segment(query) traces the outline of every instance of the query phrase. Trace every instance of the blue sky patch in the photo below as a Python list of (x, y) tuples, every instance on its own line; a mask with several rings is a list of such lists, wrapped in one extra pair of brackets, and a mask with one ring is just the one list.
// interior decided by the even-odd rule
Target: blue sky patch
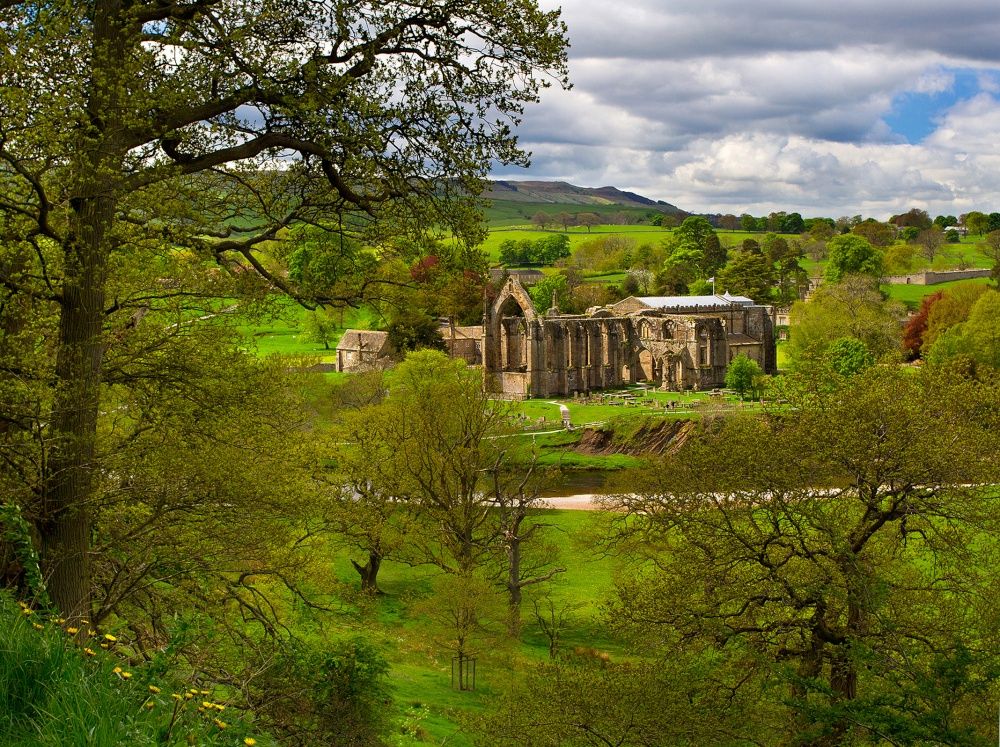
[(883, 119), (893, 132), (904, 137), (910, 144), (919, 143), (938, 127), (937, 119), (946, 111), (959, 102), (973, 97), (981, 92), (980, 77), (983, 73), (979, 71), (966, 69), (946, 69), (941, 72), (953, 75), (953, 85), (945, 91), (929, 93), (910, 91), (901, 93), (894, 97), (891, 111)]

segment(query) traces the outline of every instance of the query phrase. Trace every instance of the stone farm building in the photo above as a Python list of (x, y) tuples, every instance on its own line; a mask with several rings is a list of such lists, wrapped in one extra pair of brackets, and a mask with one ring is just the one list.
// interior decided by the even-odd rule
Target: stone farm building
[(566, 315), (553, 308), (543, 315), (537, 313), (528, 293), (515, 278), (509, 278), (494, 302), (487, 307), (484, 323), (483, 360), (487, 388), (510, 397), (568, 396), (574, 393), (644, 382), (666, 389), (703, 389), (723, 386), (728, 363), (741, 352), (758, 362), (766, 373), (776, 372), (774, 329), (770, 307), (755, 304), (752, 299), (728, 295), (672, 297), (630, 297), (610, 306), (589, 308), (585, 314)]
[[(336, 349), (335, 371), (356, 372), (387, 364), (397, 357), (396, 351), (389, 342), (387, 332), (349, 329), (344, 332)], [(471, 365), (478, 365), (482, 363), (482, 347), (483, 329), (480, 325), (468, 326), (454, 326), (442, 324), (439, 331), (443, 339), (446, 351), (453, 357), (461, 358)]]

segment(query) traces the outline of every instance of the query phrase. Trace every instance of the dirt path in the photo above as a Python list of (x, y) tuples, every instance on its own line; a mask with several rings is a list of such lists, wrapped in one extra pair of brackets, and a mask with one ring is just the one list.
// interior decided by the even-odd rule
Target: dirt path
[(544, 499), (545, 506), (549, 508), (564, 510), (582, 510), (587, 511), (604, 510), (594, 502), (597, 497), (595, 494), (576, 494), (567, 496), (549, 497)]

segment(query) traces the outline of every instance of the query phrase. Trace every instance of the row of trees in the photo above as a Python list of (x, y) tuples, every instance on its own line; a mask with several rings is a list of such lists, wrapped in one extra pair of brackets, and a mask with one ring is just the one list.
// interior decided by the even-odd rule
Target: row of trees
[(564, 234), (556, 234), (533, 240), (529, 239), (508, 239), (502, 242), (499, 249), (499, 261), (501, 265), (507, 267), (552, 265), (570, 255), (570, 245), (568, 236)]

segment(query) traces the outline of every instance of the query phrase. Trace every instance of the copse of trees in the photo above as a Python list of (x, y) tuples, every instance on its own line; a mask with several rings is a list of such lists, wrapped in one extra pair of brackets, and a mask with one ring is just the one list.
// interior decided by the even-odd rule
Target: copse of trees
[(570, 256), (570, 247), (569, 238), (564, 234), (554, 234), (537, 239), (523, 239), (519, 240), (509, 239), (501, 243), (499, 251), (499, 258), (500, 264), (507, 267), (518, 266), (536, 266), (553, 265), (560, 260)]

